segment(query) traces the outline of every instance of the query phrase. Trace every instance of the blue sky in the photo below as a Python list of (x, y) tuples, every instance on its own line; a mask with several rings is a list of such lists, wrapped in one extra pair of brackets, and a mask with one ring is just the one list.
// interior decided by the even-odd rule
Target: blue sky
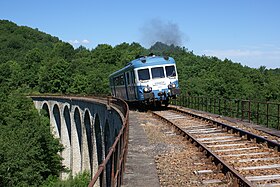
[(19, 25), (28, 26), (58, 37), (62, 40), (70, 43), (76, 47), (82, 45), (90, 49), (95, 47), (99, 44), (104, 43), (114, 46), (124, 42), (138, 42), (143, 46), (148, 48), (154, 40), (164, 40), (163, 37), (173, 37), (181, 45), (198, 55), (216, 56), (222, 59), (227, 58), (246, 66), (257, 68), (264, 65), (268, 68), (280, 68), (280, 0), (209, 0), (175, 0), (171, 1), (163, 0), (145, 0), (137, 1), (121, 0), (117, 1), (109, 0), (81, 0), (77, 1), (71, 0), (10, 0), (4, 1), (0, 1), (0, 19), (6, 19), (14, 22)]

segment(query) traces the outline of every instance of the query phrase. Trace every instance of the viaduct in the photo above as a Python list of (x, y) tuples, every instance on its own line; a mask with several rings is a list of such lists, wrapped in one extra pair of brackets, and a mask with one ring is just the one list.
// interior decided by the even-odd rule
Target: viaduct
[[(122, 107), (116, 107), (119, 105), (113, 105), (109, 98), (100, 100), (100, 99), (77, 97), (40, 96), (31, 96), (37, 110), (45, 110), (50, 119), (51, 130), (54, 136), (59, 139), (64, 148), (64, 150), (60, 153), (63, 158), (63, 165), (68, 168), (70, 172), (65, 172), (61, 173), (61, 178), (65, 179), (70, 175), (74, 176), (78, 173), (84, 171), (89, 171), (92, 177), (97, 173), (100, 166), (105, 159), (124, 124), (127, 117), (124, 113)], [(110, 183), (111, 169), (110, 172), (105, 173), (104, 179), (96, 181), (99, 183), (103, 180), (106, 184)], [(121, 151), (117, 151), (117, 157), (121, 156)], [(119, 149), (122, 150), (124, 145), (119, 145)], [(109, 167), (110, 170), (112, 166), (104, 166)]]

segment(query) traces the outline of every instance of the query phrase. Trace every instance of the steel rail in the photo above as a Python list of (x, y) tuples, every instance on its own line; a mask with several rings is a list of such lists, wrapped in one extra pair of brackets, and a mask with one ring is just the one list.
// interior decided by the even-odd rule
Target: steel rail
[(169, 107), (169, 109), (171, 109), (180, 113), (186, 114), (199, 119), (210, 122), (215, 125), (220, 126), (228, 131), (232, 131), (232, 133), (236, 133), (237, 134), (241, 137), (245, 138), (248, 140), (253, 140), (257, 143), (267, 144), (268, 147), (278, 151), (279, 153), (280, 149), (280, 144), (276, 142), (269, 140), (263, 137), (259, 136), (247, 131), (222, 123), (209, 118), (201, 116), (202, 115), (195, 114), (185, 111), (179, 109), (174, 107)]
[(225, 175), (230, 176), (233, 178), (233, 186), (237, 186), (250, 187), (254, 186), (253, 184), (241, 175), (237, 171), (222, 160), (214, 153), (205, 146), (198, 140), (195, 138), (190, 134), (186, 132), (176, 125), (169, 120), (151, 111), (152, 114), (157, 117), (164, 121), (173, 127), (174, 127), (177, 132), (179, 132), (179, 134), (183, 136), (192, 143), (198, 147), (201, 152), (204, 152), (207, 157), (210, 158), (211, 161), (215, 163), (215, 164)]

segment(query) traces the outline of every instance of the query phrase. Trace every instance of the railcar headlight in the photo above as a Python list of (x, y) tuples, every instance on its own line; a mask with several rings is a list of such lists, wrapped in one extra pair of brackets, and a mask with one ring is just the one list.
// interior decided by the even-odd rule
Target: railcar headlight
[(152, 91), (152, 88), (147, 86), (148, 87), (146, 87), (143, 89), (144, 93), (148, 93)]
[(168, 85), (168, 87), (169, 89), (177, 87), (176, 86), (176, 84), (172, 83)]

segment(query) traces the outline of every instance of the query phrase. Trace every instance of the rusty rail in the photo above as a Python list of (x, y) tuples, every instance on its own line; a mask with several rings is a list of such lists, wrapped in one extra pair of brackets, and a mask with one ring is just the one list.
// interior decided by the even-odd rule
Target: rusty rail
[(200, 115), (185, 111), (179, 109), (174, 107), (169, 107), (169, 109), (176, 111), (180, 113), (186, 114), (188, 115), (202, 120), (205, 121), (211, 122), (213, 124), (221, 127), (227, 131), (231, 131), (233, 134), (237, 134), (241, 137), (245, 138), (248, 140), (253, 140), (257, 142), (255, 143), (260, 143), (268, 145), (266, 146), (273, 149), (274, 149), (279, 152), (280, 150), (280, 144), (276, 142), (269, 140), (261, 136), (256, 135), (252, 133), (223, 123), (217, 121)]
[[(152, 113), (152, 114), (161, 119), (173, 127), (179, 134), (183, 136), (192, 143), (198, 147), (202, 151), (200, 152), (204, 152), (207, 157), (210, 158), (213, 163), (226, 175), (232, 178), (233, 180), (233, 186), (251, 187), (253, 184), (241, 175), (233, 168), (225, 162), (218, 157), (218, 156), (205, 146), (199, 141), (190, 134), (186, 132), (176, 125), (167, 119), (153, 112)], [(189, 114), (187, 115), (193, 115), (191, 114), (187, 113)]]
[[(123, 125), (119, 133), (105, 158), (101, 164), (99, 165), (98, 170), (90, 182), (88, 186), (89, 187), (90, 187), (94, 186), (97, 182), (99, 179), (99, 185), (102, 186), (121, 186), (121, 185), (123, 181), (123, 175), (125, 168), (125, 164), (127, 155), (128, 147), (128, 140), (129, 126), (128, 128), (129, 120), (128, 122), (129, 110), (128, 105), (122, 100), (117, 98), (109, 97), (107, 99), (107, 104), (110, 108), (113, 105), (119, 109), (123, 115), (124, 117), (123, 121)], [(106, 172), (111, 174), (110, 179), (106, 179)]]
[(271, 128), (280, 129), (280, 103), (270, 102), (263, 102), (247, 100), (233, 99), (212, 98), (206, 97), (195, 97), (187, 96), (186, 94), (182, 94), (175, 102), (176, 105), (178, 105), (190, 108), (204, 111), (230, 117), (238, 118), (244, 121), (251, 122), (261, 125), (264, 125)]

